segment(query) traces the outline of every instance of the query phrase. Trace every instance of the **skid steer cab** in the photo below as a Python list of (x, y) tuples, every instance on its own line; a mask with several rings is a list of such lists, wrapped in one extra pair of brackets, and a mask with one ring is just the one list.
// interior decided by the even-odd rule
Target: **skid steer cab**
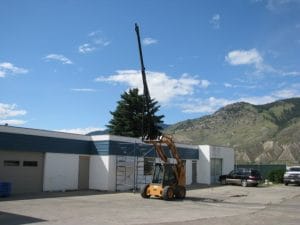
[(184, 186), (178, 184), (178, 179), (175, 172), (177, 168), (175, 164), (170, 164), (168, 163), (164, 164), (156, 163), (154, 168), (154, 172), (152, 182), (153, 183), (147, 184), (141, 189), (141, 194), (143, 198), (147, 198), (154, 197), (161, 198), (165, 200), (182, 199), (184, 199), (186, 194), (186, 190)]

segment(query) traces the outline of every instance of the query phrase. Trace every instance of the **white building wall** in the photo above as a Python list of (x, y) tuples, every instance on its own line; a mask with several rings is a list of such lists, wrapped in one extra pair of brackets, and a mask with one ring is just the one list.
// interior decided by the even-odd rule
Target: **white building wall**
[(200, 145), (199, 148), (199, 159), (197, 165), (197, 182), (200, 183), (207, 184), (211, 184), (211, 159), (214, 158), (218, 159), (222, 159), (222, 174), (226, 174), (233, 170), (234, 166), (234, 150), (231, 148), (215, 146), (204, 145)]
[(57, 191), (74, 190), (78, 189), (78, 184), (79, 162), (79, 155), (72, 154), (52, 153), (45, 153), (44, 175), (43, 190), (46, 191)]
[(234, 169), (234, 150), (231, 148), (224, 147), (210, 146), (210, 158), (218, 158), (222, 159), (222, 174), (227, 174)]
[(111, 155), (109, 156), (92, 155), (90, 159), (90, 173), (89, 188), (93, 190), (102, 190), (115, 191), (116, 183), (116, 156)]
[(90, 173), (89, 188), (95, 190), (108, 190), (109, 185), (108, 181), (109, 173), (109, 156), (92, 155), (90, 158)]
[(210, 146), (208, 145), (200, 145), (199, 148), (199, 159), (197, 163), (197, 183), (204, 184), (209, 184), (211, 183), (210, 174), (211, 174), (210, 169)]
[(108, 184), (108, 190), (111, 191), (115, 191), (116, 189), (116, 156), (114, 155), (110, 155), (108, 161), (109, 165), (109, 169)]
[(234, 169), (234, 150), (232, 148), (228, 148), (224, 147), (222, 149), (222, 154), (221, 152), (223, 161), (222, 168), (222, 172), (223, 174), (227, 174)]

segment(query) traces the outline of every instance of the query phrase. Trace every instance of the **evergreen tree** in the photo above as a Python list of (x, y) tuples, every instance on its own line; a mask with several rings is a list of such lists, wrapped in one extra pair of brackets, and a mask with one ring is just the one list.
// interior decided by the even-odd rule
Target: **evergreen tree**
[(157, 116), (155, 115), (158, 111), (160, 107), (157, 102), (150, 98), (149, 107), (149, 115), (147, 114), (146, 109), (146, 104), (144, 96), (138, 94), (138, 89), (131, 89), (127, 92), (124, 92), (121, 96), (121, 100), (119, 100), (116, 110), (114, 112), (110, 112), (113, 117), (107, 126), (110, 134), (118, 135), (122, 136), (135, 137), (147, 136), (150, 138), (155, 138), (161, 134), (161, 127), (163, 115)]

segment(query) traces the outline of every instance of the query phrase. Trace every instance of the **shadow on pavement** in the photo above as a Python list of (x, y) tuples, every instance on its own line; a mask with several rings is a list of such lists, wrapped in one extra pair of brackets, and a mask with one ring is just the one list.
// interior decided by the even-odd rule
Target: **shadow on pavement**
[(52, 198), (67, 197), (88, 196), (95, 195), (112, 194), (117, 192), (100, 191), (88, 190), (85, 191), (75, 191), (55, 192), (42, 192), (38, 193), (22, 194), (14, 194), (8, 197), (6, 197), (0, 198), (0, 202), (5, 201), (25, 200), (35, 199)]
[(220, 203), (224, 201), (225, 200), (219, 199), (209, 198), (193, 197), (186, 197), (185, 200), (186, 201), (200, 202), (215, 203)]
[(42, 219), (37, 218), (20, 215), (16, 214), (8, 213), (0, 211), (0, 224), (7, 225), (18, 225), (32, 223), (43, 222), (47, 221)]

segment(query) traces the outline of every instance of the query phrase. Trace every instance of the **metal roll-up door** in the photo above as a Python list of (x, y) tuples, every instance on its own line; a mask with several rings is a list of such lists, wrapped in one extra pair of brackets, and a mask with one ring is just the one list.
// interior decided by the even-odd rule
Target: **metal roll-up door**
[(12, 194), (21, 193), (33, 193), (42, 192), (43, 188), (43, 179), (44, 157), (44, 153), (38, 152), (29, 152), (7, 151), (0, 151), (0, 181), (5, 182), (10, 182), (12, 186)]

